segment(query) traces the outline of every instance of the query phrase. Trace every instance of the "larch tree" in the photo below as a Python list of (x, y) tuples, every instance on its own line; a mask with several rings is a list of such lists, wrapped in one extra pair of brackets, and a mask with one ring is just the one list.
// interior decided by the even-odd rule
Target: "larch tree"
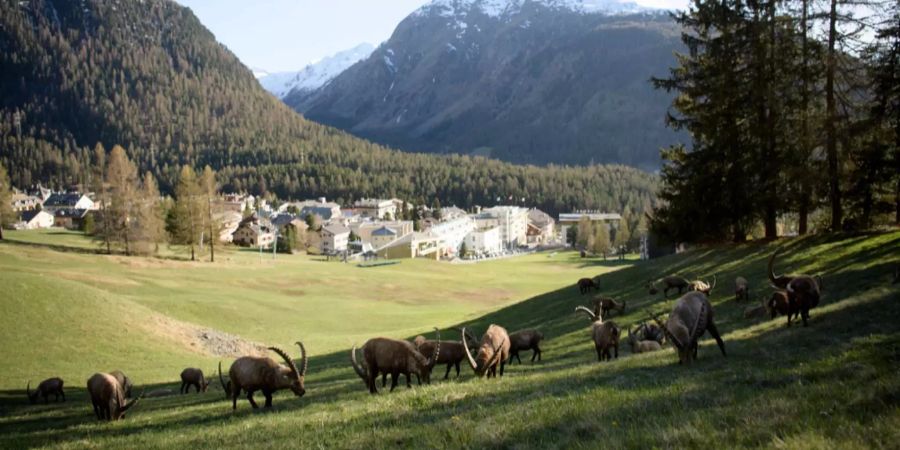
[(0, 240), (3, 240), (3, 228), (11, 225), (15, 221), (14, 213), (12, 209), (12, 188), (9, 176), (5, 167), (0, 162)]
[(188, 165), (184, 165), (181, 170), (176, 187), (176, 199), (173, 217), (174, 222), (173, 226), (174, 236), (176, 242), (190, 247), (192, 261), (196, 261), (196, 247), (199, 243), (205, 220), (204, 207), (201, 202), (205, 197), (201, 189), (198, 178), (194, 170)]

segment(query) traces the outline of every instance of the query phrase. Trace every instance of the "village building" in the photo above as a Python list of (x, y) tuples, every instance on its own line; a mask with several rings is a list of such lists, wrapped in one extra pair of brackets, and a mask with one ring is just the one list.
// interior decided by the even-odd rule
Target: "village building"
[(390, 259), (417, 258), (421, 257), (438, 260), (441, 256), (441, 239), (429, 233), (416, 232), (412, 232), (397, 239), (386, 246), (375, 250), (379, 258)]
[(278, 212), (292, 212), (302, 219), (304, 219), (309, 215), (313, 215), (318, 217), (319, 221), (324, 222), (328, 222), (342, 217), (341, 208), (337, 203), (327, 201), (323, 196), (315, 200), (307, 200), (296, 202), (289, 202), (279, 205)]
[(325, 254), (334, 254), (346, 251), (348, 248), (350, 229), (341, 225), (332, 224), (323, 227), (320, 233), (321, 237), (320, 246), (321, 244), (320, 250)]
[(219, 236), (219, 242), (229, 243), (233, 242), (233, 235), (237, 230), (243, 219), (241, 212), (231, 210), (227, 210), (215, 215), (215, 218), (221, 225)]
[(530, 246), (538, 246), (552, 243), (556, 239), (555, 230), (555, 222), (551, 216), (538, 209), (534, 208), (528, 211), (527, 236), (527, 244)]
[(94, 209), (95, 205), (93, 201), (90, 198), (83, 194), (77, 193), (54, 193), (44, 201), (42, 208), (50, 213), (54, 213), (59, 210), (66, 209), (89, 210)]
[[(349, 227), (358, 238), (364, 242), (373, 242), (372, 233), (377, 230), (383, 227), (387, 227), (396, 232), (396, 237), (403, 236), (413, 231), (414, 225), (412, 221), (371, 221), (367, 220), (350, 223)], [(381, 246), (373, 244), (376, 249)]]
[(275, 231), (273, 226), (270, 221), (263, 219), (259, 220), (255, 217), (251, 216), (240, 223), (238, 229), (233, 233), (232, 238), (233, 243), (240, 246), (253, 247), (261, 247), (265, 248), (271, 246), (275, 240)]
[(466, 249), (467, 255), (460, 255), (462, 256), (475, 255), (479, 256), (499, 254), (503, 248), (503, 244), (500, 233), (500, 227), (493, 227), (491, 228), (474, 230), (467, 235), (464, 241)]
[(54, 222), (53, 226), (74, 230), (82, 229), (85, 218), (92, 212), (88, 209), (70, 208), (60, 208), (53, 210)]
[(397, 218), (397, 213), (398, 209), (396, 203), (390, 199), (361, 199), (356, 201), (353, 205), (354, 209), (358, 210), (363, 217), (368, 217), (378, 219), (385, 219), (392, 220)]
[(593, 223), (605, 223), (611, 227), (619, 223), (622, 218), (620, 214), (616, 213), (610, 213), (595, 211), (580, 211), (572, 213), (560, 213), (558, 217), (559, 228), (560, 228), (559, 234), (564, 240), (569, 227), (578, 225), (582, 218), (586, 218)]
[(14, 189), (11, 200), (12, 204), (11, 204), (13, 211), (19, 212), (26, 211), (30, 211), (42, 207), (43, 199), (37, 196), (28, 194), (28, 193)]
[[(370, 233), (369, 242), (371, 243), (372, 247), (376, 249), (381, 248), (396, 240), (400, 235), (397, 230), (382, 225), (380, 228), (376, 229)], [(364, 242), (367, 241), (360, 239)]]
[(15, 225), (15, 228), (20, 229), (32, 230), (33, 229), (43, 229), (52, 227), (55, 223), (54, 216), (42, 210), (26, 210), (21, 213), (21, 221)]
[(467, 216), (454, 219), (438, 223), (432, 226), (428, 231), (430, 234), (439, 238), (441, 242), (440, 246), (442, 251), (442, 256), (455, 256), (458, 252), (467, 235), (477, 228), (474, 220)]
[(527, 237), (528, 210), (517, 206), (497, 206), (483, 210), (474, 216), (475, 221), (478, 229), (483, 229), (496, 227), (500, 228), (501, 239), (505, 248), (512, 248), (527, 245)]
[(451, 206), (440, 209), (441, 220), (444, 221), (456, 219), (463, 217), (467, 217), (468, 213), (464, 210), (455, 206)]

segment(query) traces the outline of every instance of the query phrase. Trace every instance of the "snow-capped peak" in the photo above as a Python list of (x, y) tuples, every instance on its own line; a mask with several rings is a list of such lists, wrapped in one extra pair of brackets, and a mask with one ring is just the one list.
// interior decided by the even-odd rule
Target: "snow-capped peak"
[(375, 48), (372, 44), (364, 43), (351, 49), (343, 51), (309, 64), (302, 71), (292, 72), (270, 73), (257, 69), (253, 69), (254, 73), (262, 86), (268, 91), (280, 99), (282, 99), (293, 90), (306, 91), (312, 91), (326, 84), (345, 70), (357, 62), (369, 57)]
[(603, 0), (435, 0), (419, 9), (415, 14), (437, 13), (445, 17), (465, 16), (471, 10), (476, 9), (491, 17), (498, 17), (519, 12), (526, 3), (537, 3), (552, 9), (565, 9), (586, 14), (598, 14), (615, 15), (630, 14), (655, 11), (655, 9), (641, 6), (631, 1)]

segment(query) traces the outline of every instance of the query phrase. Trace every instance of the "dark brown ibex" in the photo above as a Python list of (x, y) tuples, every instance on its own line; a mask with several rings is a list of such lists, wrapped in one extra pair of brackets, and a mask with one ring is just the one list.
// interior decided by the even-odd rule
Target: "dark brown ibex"
[(119, 370), (114, 370), (116, 371), (109, 372), (119, 383), (122, 387), (125, 398), (131, 398), (132, 394), (132, 390), (133, 384), (129, 377), (126, 376), (123, 372)]
[(791, 325), (792, 319), (794, 319), (800, 314), (799, 305), (798, 303), (793, 301), (786, 290), (776, 290), (765, 305), (772, 319), (776, 318), (779, 314), (787, 317), (787, 326)]
[[(673, 275), (663, 277), (660, 281), (665, 287), (663, 288), (664, 296), (666, 299), (669, 291), (673, 289), (677, 289), (679, 295), (689, 288), (690, 282), (685, 278)], [(655, 295), (658, 291), (657, 282), (649, 281), (646, 286), (650, 295)]]
[(747, 300), (748, 302), (750, 298), (748, 281), (743, 277), (738, 276), (735, 280), (735, 300), (738, 301)]
[(821, 297), (822, 279), (818, 276), (812, 276), (803, 274), (797, 275), (776, 275), (774, 272), (774, 261), (780, 250), (775, 251), (769, 259), (768, 264), (768, 276), (774, 287), (786, 290), (791, 301), (796, 303), (796, 307), (800, 313), (804, 326), (808, 326), (809, 310), (818, 306)]
[(58, 402), (60, 397), (64, 403), (66, 400), (63, 388), (64, 383), (62, 379), (58, 377), (55, 377), (44, 380), (39, 384), (34, 392), (30, 392), (30, 381), (27, 383), (26, 392), (28, 398), (31, 404), (37, 403), (38, 397), (42, 397), (46, 404), (50, 395), (54, 395), (54, 401)]
[(645, 353), (660, 350), (661, 346), (659, 342), (652, 340), (641, 339), (639, 334), (637, 326), (635, 329), (629, 331), (627, 338), (632, 351), (632, 353)]
[(595, 315), (608, 316), (609, 312), (613, 310), (618, 311), (620, 315), (623, 314), (626, 307), (626, 302), (624, 301), (620, 303), (611, 298), (605, 297), (597, 297), (592, 300), (592, 305)]
[(207, 392), (207, 390), (211, 381), (206, 379), (202, 370), (197, 368), (187, 368), (182, 371), (180, 375), (182, 382), (180, 389), (180, 393), (187, 394), (192, 386), (196, 388), (196, 393)]
[[(466, 347), (466, 356), (470, 366), (473, 370), (476, 376), (481, 377), (487, 376), (487, 378), (497, 377), (497, 370), (499, 365), (499, 375), (503, 376), (506, 363), (509, 357), (510, 345), (510, 339), (507, 330), (499, 325), (491, 324), (482, 337), (476, 357), (473, 357), (470, 351)], [(465, 340), (465, 328), (463, 327), (462, 336)]]
[[(451, 368), (455, 367), (456, 377), (460, 377), (460, 365), (466, 358), (466, 349), (462, 343), (455, 341), (440, 341), (440, 352), (437, 358), (436, 364), (446, 364), (446, 370), (443, 380), (448, 379)], [(417, 336), (414, 342), (418, 351), (424, 355), (429, 355), (433, 353), (437, 343), (432, 340), (427, 340), (422, 336)], [(470, 348), (477, 347), (478, 343), (471, 334), (467, 332), (466, 337), (467, 342), (466, 346)], [(384, 378), (381, 386), (384, 387)]]
[(540, 332), (536, 330), (522, 330), (509, 335), (510, 340), (509, 359), (511, 365), (513, 357), (521, 364), (521, 360), (519, 356), (519, 351), (534, 350), (530, 362), (540, 361), (542, 356), (542, 351), (539, 346), (540, 342), (544, 339), (544, 335)]
[(87, 380), (87, 390), (90, 396), (95, 414), (98, 420), (103, 420), (114, 421), (124, 419), (127, 411), (138, 403), (143, 394), (137, 398), (131, 401), (126, 403), (124, 388), (115, 376), (105, 373), (96, 373)]
[(247, 392), (247, 399), (253, 408), (259, 408), (252, 395), (257, 391), (261, 391), (265, 398), (265, 407), (272, 407), (272, 394), (278, 390), (289, 389), (298, 397), (302, 397), (305, 393), (304, 381), (308, 366), (308, 358), (304, 345), (300, 342), (296, 342), (301, 351), (301, 369), (298, 369), (293, 360), (282, 350), (276, 347), (267, 348), (279, 355), (285, 363), (286, 367), (267, 357), (244, 356), (239, 358), (232, 363), (229, 372), (230, 385), (229, 387), (234, 411), (241, 391)]
[(690, 291), (695, 291), (700, 292), (708, 296), (715, 287), (717, 283), (717, 278), (714, 274), (714, 279), (712, 283), (707, 282), (709, 281), (699, 279), (692, 281), (688, 289)]
[(655, 320), (663, 329), (667, 337), (677, 349), (679, 357), (679, 363), (690, 363), (697, 358), (699, 338), (708, 330), (716, 341), (723, 355), (727, 356), (724, 344), (713, 320), (713, 310), (706, 295), (700, 292), (693, 291), (684, 295), (677, 300), (665, 325), (655, 316)]
[(610, 361), (614, 358), (609, 351), (613, 350), (615, 359), (618, 357), (618, 349), (620, 334), (620, 328), (612, 321), (603, 322), (602, 315), (597, 315), (589, 309), (583, 306), (580, 306), (575, 308), (576, 313), (581, 312), (586, 313), (592, 322), (591, 333), (597, 354), (598, 361), (606, 360)]
[(351, 363), (356, 373), (365, 383), (371, 394), (377, 393), (376, 379), (379, 373), (391, 373), (392, 381), (390, 392), (395, 389), (401, 374), (406, 376), (408, 387), (410, 374), (418, 375), (420, 382), (430, 383), (430, 375), (439, 358), (441, 348), (439, 330), (435, 328), (437, 336), (434, 352), (428, 358), (419, 352), (413, 344), (407, 341), (380, 337), (368, 340), (362, 347), (365, 366), (361, 366), (357, 360), (357, 348), (354, 344), (351, 350)]
[(589, 292), (593, 289), (599, 290), (599, 286), (593, 279), (589, 278), (582, 278), (578, 280), (577, 285), (580, 293), (583, 295)]

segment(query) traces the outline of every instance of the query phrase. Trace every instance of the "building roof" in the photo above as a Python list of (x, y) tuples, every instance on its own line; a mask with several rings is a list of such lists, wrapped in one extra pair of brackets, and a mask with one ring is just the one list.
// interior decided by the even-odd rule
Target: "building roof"
[(563, 213), (559, 214), (559, 222), (578, 222), (582, 217), (586, 217), (591, 221), (616, 221), (621, 220), (621, 215), (617, 213), (584, 212), (582, 213)]
[(528, 221), (538, 227), (543, 227), (550, 224), (554, 222), (551, 216), (544, 212), (536, 208), (529, 210), (528, 215)]
[(348, 234), (352, 231), (348, 228), (338, 224), (333, 224), (325, 226), (321, 230), (333, 235)]
[(45, 207), (68, 207), (75, 206), (85, 195), (78, 193), (53, 193), (44, 203)]
[(332, 207), (326, 206), (304, 206), (300, 211), (300, 217), (305, 217), (310, 214), (317, 215), (326, 221), (331, 219), (333, 215), (334, 211)]
[(75, 218), (83, 218), (90, 211), (86, 209), (67, 208), (63, 208), (55, 211), (53, 216), (62, 218), (66, 217)]
[(396, 236), (398, 233), (394, 230), (385, 226), (382, 226), (371, 233), (372, 236)]
[(366, 208), (383, 207), (392, 206), (394, 202), (390, 199), (376, 199), (361, 199), (354, 202), (354, 206), (358, 208)]
[(27, 223), (34, 219), (37, 216), (42, 213), (47, 214), (47, 213), (41, 210), (28, 210), (30, 211), (25, 211), (21, 213), (21, 220)]

